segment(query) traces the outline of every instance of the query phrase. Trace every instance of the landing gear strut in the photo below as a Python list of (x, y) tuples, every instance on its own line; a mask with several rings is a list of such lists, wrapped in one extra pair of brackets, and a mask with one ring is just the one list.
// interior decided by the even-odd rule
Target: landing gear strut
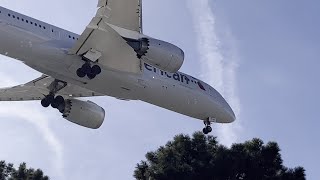
[(210, 134), (208, 133), (212, 132), (211, 122), (209, 120), (205, 120), (204, 122), (205, 126), (203, 129), (203, 133), (206, 134)]
[(94, 79), (97, 75), (101, 73), (101, 69), (99, 65), (93, 65), (92, 68), (89, 62), (85, 62), (87, 63), (83, 64), (81, 68), (78, 68), (76, 74), (77, 72), (78, 77), (82, 78), (86, 76), (90, 79)]

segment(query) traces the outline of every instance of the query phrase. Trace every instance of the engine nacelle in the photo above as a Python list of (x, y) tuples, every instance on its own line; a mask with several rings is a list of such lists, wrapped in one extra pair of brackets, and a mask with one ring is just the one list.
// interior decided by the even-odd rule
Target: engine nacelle
[(101, 126), (104, 121), (105, 115), (105, 110), (101, 107), (94, 103), (90, 101), (83, 101), (75, 99), (69, 99), (65, 101), (65, 109), (63, 113), (63, 118), (64, 118), (69, 121), (74, 123), (88, 128), (97, 129)]
[(137, 54), (137, 57), (149, 64), (154, 66), (164, 71), (165, 71), (173, 73), (177, 72), (181, 67), (184, 61), (184, 52), (178, 47), (170, 43), (163, 41), (151, 38), (142, 38), (138, 40), (128, 39), (126, 39), (128, 44), (134, 49)]

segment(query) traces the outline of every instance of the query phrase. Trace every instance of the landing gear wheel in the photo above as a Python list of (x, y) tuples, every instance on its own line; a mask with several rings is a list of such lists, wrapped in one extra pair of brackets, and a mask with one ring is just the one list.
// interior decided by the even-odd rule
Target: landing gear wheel
[(89, 63), (84, 63), (86, 64), (83, 64), (81, 68), (85, 74), (87, 74), (91, 73), (91, 67)]
[(210, 126), (206, 126), (208, 127), (203, 128), (203, 133), (206, 134), (210, 134), (208, 133), (212, 132), (212, 128)]
[(94, 79), (96, 76), (96, 74), (95, 74), (91, 72), (92, 73), (88, 73), (87, 75), (89, 79)]
[(50, 105), (54, 100), (54, 95), (52, 94), (47, 95), (44, 99), (41, 100), (41, 105), (44, 107), (49, 107)]
[(204, 134), (208, 134), (209, 132), (208, 133), (207, 128), (203, 128), (203, 132)]
[(101, 69), (100, 66), (96, 65), (95, 65), (91, 68), (91, 72), (97, 75), (101, 73)]
[(49, 100), (45, 98), (41, 100), (41, 105), (46, 108), (50, 106), (50, 101), (47, 101)]
[(57, 110), (60, 105), (64, 105), (65, 101), (63, 97), (61, 96), (57, 96), (51, 104), (51, 105), (53, 108), (57, 108)]
[(77, 69), (77, 73), (76, 71), (78, 77), (82, 78), (86, 76), (86, 75), (85, 71), (81, 68)]
[(51, 103), (51, 107), (53, 108), (57, 108), (59, 104), (58, 103), (54, 101), (54, 102)]
[(65, 101), (63, 97), (59, 95), (59, 96), (56, 97), (54, 101), (58, 103), (59, 104), (65, 103), (63, 102)]
[(61, 104), (56, 108), (58, 109), (60, 113), (64, 113), (65, 109), (65, 102)]
[(90, 61), (86, 61), (81, 67), (82, 68), (78, 68), (76, 72), (78, 77), (82, 78), (86, 76), (90, 79), (94, 79), (97, 75), (101, 73), (102, 71), (100, 66), (96, 64), (91, 67)]
[(203, 128), (203, 133), (206, 134), (210, 134), (208, 133), (212, 132), (211, 122), (209, 120), (205, 120), (204, 122), (205, 126), (205, 128)]
[(209, 133), (212, 132), (212, 127), (211, 126), (207, 126), (206, 129)]
[(54, 100), (54, 95), (52, 94), (48, 94), (50, 95), (47, 95), (45, 99), (47, 99), (49, 103), (52, 103)]

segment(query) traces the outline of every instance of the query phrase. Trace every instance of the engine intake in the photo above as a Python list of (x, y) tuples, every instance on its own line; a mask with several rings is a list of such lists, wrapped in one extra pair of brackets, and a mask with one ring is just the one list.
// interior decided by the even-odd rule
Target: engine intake
[(125, 38), (125, 39), (130, 46), (134, 49), (137, 54), (137, 57), (147, 63), (159, 68), (160, 69), (169, 72), (174, 73), (178, 71), (181, 67), (184, 61), (184, 52), (178, 47), (170, 43), (163, 41), (151, 38), (142, 38), (137, 40)]
[(97, 129), (101, 126), (104, 121), (105, 115), (105, 110), (101, 107), (94, 103), (90, 101), (83, 101), (75, 99), (69, 99), (65, 101), (65, 108), (63, 112), (63, 118), (71, 122), (88, 128)]

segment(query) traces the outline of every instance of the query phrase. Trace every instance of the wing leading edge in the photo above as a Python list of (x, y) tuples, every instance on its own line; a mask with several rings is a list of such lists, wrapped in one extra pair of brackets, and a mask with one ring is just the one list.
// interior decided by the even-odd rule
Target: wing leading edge
[[(50, 93), (50, 91), (48, 88), (50, 85), (55, 79), (49, 76), (45, 75), (42, 76), (36, 79), (25, 84), (7, 88), (1, 88), (0, 91), (0, 101), (21, 101), (40, 100)], [(86, 89), (75, 85), (69, 84), (67, 84), (67, 85), (56, 93), (56, 95), (60, 95), (66, 98), (67, 97), (82, 97), (99, 96), (103, 96), (103, 95)]]

